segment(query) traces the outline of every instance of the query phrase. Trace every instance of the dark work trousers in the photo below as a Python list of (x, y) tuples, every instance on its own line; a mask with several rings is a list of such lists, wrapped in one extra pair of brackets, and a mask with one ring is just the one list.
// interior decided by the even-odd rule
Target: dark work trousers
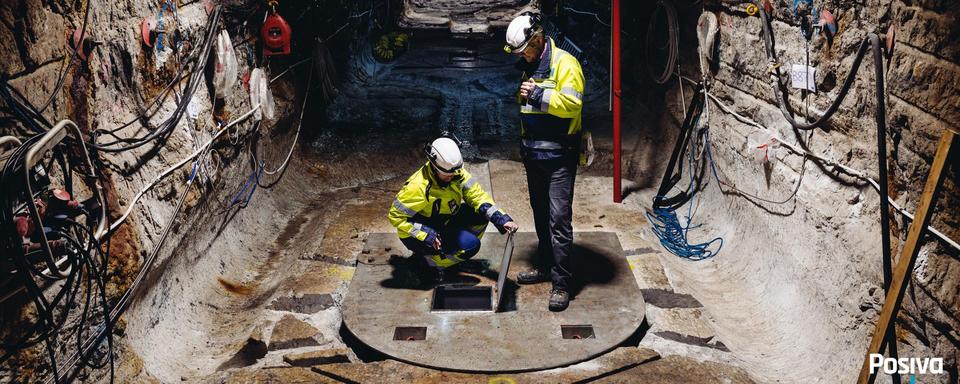
[(427, 258), (434, 255), (441, 254), (445, 257), (453, 257), (456, 264), (477, 255), (481, 244), (480, 240), (487, 225), (487, 220), (484, 215), (476, 212), (468, 205), (463, 205), (445, 226), (418, 215), (410, 220), (429, 226), (441, 236), (441, 250), (436, 250), (430, 245), (411, 237), (401, 239), (402, 243), (415, 254)]
[(578, 158), (574, 156), (565, 156), (564, 158), (549, 160), (524, 160), (531, 205), (534, 216), (535, 226), (538, 238), (538, 268), (544, 272), (549, 268), (554, 289), (570, 290), (572, 282), (572, 246), (573, 240), (572, 217), (572, 203)]

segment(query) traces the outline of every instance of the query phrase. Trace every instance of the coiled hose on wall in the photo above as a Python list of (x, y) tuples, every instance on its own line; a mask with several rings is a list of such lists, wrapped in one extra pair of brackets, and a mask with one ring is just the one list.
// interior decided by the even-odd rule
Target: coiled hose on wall
[[(647, 61), (647, 69), (652, 79), (658, 84), (664, 84), (672, 78), (677, 63), (678, 53), (678, 43), (679, 35), (676, 9), (670, 2), (663, 0), (659, 0), (649, 22), (646, 37), (646, 49), (645, 53)], [(662, 12), (666, 20), (667, 30), (668, 34), (665, 46), (657, 49), (662, 51), (665, 47), (667, 51), (665, 67), (659, 72), (651, 66), (652, 48), (653, 44), (652, 40), (659, 20), (658, 15)]]

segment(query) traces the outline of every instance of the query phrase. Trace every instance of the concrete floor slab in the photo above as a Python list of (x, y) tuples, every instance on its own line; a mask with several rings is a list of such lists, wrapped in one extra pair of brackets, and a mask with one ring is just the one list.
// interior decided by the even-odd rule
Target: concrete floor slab
[[(575, 250), (581, 259), (574, 270), (581, 274), (584, 284), (576, 291), (568, 309), (562, 312), (552, 312), (547, 309), (549, 283), (525, 286), (508, 283), (505, 292), (514, 302), (505, 312), (431, 312), (432, 290), (412, 288), (403, 276), (410, 276), (401, 264), (388, 262), (360, 263), (343, 302), (343, 321), (346, 328), (365, 344), (396, 359), (424, 366), (468, 372), (510, 372), (548, 369), (584, 361), (617, 347), (639, 328), (644, 317), (644, 301), (615, 234), (607, 232), (580, 232), (575, 235)], [(491, 270), (479, 275), (459, 273), (449, 277), (452, 282), (463, 285), (494, 285), (506, 236), (489, 235), (484, 237), (481, 252), (475, 257), (489, 263)], [(514, 282), (518, 271), (529, 268), (536, 248), (536, 234), (521, 231), (515, 237), (514, 262), (507, 276)], [(371, 247), (379, 247), (376, 253), (408, 255), (402, 246), (392, 233), (369, 234), (363, 255), (375, 254)], [(596, 338), (566, 339), (561, 338), (561, 325), (591, 325)], [(424, 340), (394, 340), (396, 327), (426, 327)]]

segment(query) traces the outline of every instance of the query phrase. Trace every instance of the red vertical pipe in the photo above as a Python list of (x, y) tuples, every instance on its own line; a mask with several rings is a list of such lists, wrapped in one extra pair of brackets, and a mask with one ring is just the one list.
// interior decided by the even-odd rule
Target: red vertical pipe
[(613, 167), (613, 184), (614, 194), (613, 199), (616, 204), (622, 202), (621, 171), (621, 102), (620, 39), (620, 0), (612, 0), (612, 47), (613, 111), (613, 154), (614, 158)]

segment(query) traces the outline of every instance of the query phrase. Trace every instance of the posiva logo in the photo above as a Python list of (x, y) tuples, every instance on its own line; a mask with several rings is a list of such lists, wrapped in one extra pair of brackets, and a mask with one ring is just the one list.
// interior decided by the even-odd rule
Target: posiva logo
[(870, 354), (869, 359), (869, 366), (871, 374), (881, 372), (889, 375), (896, 373), (903, 375), (910, 374), (910, 383), (916, 383), (915, 375), (922, 374), (944, 374), (943, 362), (943, 358), (904, 358), (895, 359), (893, 358), (886, 358), (881, 354)]

